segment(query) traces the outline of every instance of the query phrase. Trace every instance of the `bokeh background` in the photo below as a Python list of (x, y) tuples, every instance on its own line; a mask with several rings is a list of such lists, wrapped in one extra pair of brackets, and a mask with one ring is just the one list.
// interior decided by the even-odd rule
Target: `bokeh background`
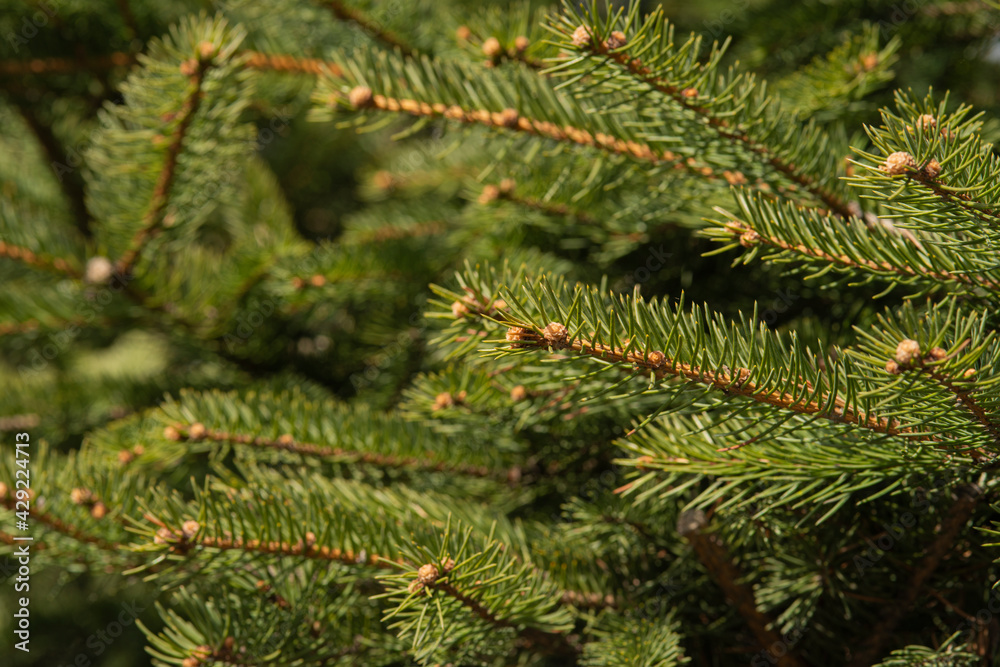
[[(148, 407), (184, 386), (238, 387), (249, 374), (293, 374), (345, 398), (359, 397), (380, 407), (394, 403), (411, 375), (427, 366), (427, 332), (411, 325), (429, 294), (426, 284), (460, 265), (461, 249), (430, 257), (414, 246), (415, 278), (370, 291), (370, 298), (340, 303), (329, 311), (273, 320), (268, 324), (285, 343), (231, 359), (206, 362), (172, 338), (137, 330), (89, 330), (77, 341), (87, 352), (53, 366), (60, 380), (43, 409), (20, 414), (2, 371), (19, 365), (36, 342), (25, 336), (1, 345), (0, 390), (8, 414), (0, 414), (0, 438), (6, 444), (27, 418), (33, 434), (66, 451), (77, 447), (88, 429)], [(0, 1), (0, 197), (7, 200), (48, 200), (60, 186), (50, 164), (61, 155), (68, 159), (98, 125), (101, 107), (124, 103), (118, 88), (138, 55), (186, 14), (219, 12), (247, 29), (255, 50), (326, 59), (332, 50), (383, 48), (353, 22), (340, 17), (320, 0), (82, 0)], [(776, 82), (853, 36), (877, 28), (882, 43), (899, 39), (893, 79), (836, 114), (860, 131), (864, 123), (878, 123), (877, 108), (890, 103), (893, 87), (942, 91), (985, 112), (987, 136), (1000, 136), (1000, 11), (978, 1), (860, 0), (660, 2), (680, 34), (695, 32), (716, 40), (733, 39), (726, 58)], [(260, 101), (249, 111), (267, 137), (259, 148), (303, 238), (336, 241), (350, 222), (390, 214), (394, 202), (448, 216), (476, 203), (475, 173), (444, 175), (425, 142), (449, 140), (426, 132), (395, 142), (388, 131), (362, 134), (308, 119), (310, 78), (264, 78)], [(829, 340), (870, 315), (864, 308), (843, 305), (836, 292), (823, 292), (766, 266), (732, 266), (728, 255), (702, 256), (713, 245), (691, 233), (698, 216), (666, 212), (662, 218), (643, 221), (643, 243), (623, 253), (596, 261), (585, 251), (544, 230), (527, 231), (521, 241), (573, 261), (574, 277), (595, 284), (604, 275), (620, 283), (646, 263), (651, 248), (664, 248), (671, 259), (642, 284), (643, 295), (686, 293), (692, 301), (707, 301), (726, 314), (749, 309), (763, 296), (793, 292), (796, 297), (767, 323), (825, 332)], [(135, 667), (149, 664), (142, 632), (130, 621), (116, 637), (116, 621), (131, 609), (153, 630), (158, 626), (150, 589), (137, 577), (118, 572), (92, 573), (80, 564), (66, 563), (63, 568), (32, 573), (32, 654), (0, 655), (0, 663), (16, 665)], [(362, 10), (371, 21), (425, 52), (445, 59), (461, 48), (454, 36), (457, 28), (489, 12), (525, 11), (525, 3), (395, 1), (342, 3)], [(412, 175), (426, 167), (434, 200), (398, 190), (390, 177), (402, 163)], [(82, 221), (88, 216), (81, 169), (66, 177), (65, 216)], [(77, 63), (63, 72), (34, 72), (31, 61), (55, 58)], [(14, 595), (9, 569), (0, 569), (0, 609), (10, 609)], [(0, 612), (0, 646), (6, 646), (12, 629), (9, 614)], [(408, 342), (386, 358), (377, 355), (409, 330)], [(330, 324), (319, 336), (309, 325), (319, 317)], [(365, 373), (379, 357), (375, 378)]]

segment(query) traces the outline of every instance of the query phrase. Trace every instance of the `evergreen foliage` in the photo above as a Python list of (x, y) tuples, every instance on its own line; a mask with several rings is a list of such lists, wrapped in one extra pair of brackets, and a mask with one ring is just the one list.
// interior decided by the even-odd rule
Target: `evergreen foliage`
[[(0, 2), (0, 560), (5, 610), (21, 606), (11, 566), (30, 533), (31, 653), (13, 647), (17, 618), (1, 614), (3, 664), (212, 665), (645, 665), (992, 665), (1000, 659), (995, 600), (1000, 424), (1000, 176), (997, 65), (1000, 7), (982, 2), (662, 3), (277, 0)], [(118, 606), (136, 599), (127, 624)]]

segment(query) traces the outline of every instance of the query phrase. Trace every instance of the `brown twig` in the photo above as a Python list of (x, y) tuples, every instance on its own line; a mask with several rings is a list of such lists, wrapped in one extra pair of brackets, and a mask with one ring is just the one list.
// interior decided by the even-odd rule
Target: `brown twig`
[[(509, 108), (502, 111), (491, 111), (483, 109), (468, 110), (456, 105), (421, 102), (411, 99), (399, 99), (379, 94), (368, 95), (355, 109), (374, 108), (382, 111), (401, 112), (420, 117), (441, 117), (462, 123), (483, 125), (494, 128), (514, 130), (564, 143), (571, 143), (598, 149), (610, 153), (634, 158), (687, 171), (709, 179), (719, 178), (711, 167), (701, 166), (692, 158), (683, 158), (670, 151), (656, 152), (647, 145), (631, 140), (618, 139), (602, 132), (594, 133), (568, 125), (560, 126), (553, 122), (528, 118)], [(330, 103), (336, 105), (342, 102), (340, 96), (332, 96)]]
[(878, 662), (885, 651), (896, 628), (922, 592), (927, 581), (934, 572), (945, 555), (951, 550), (959, 533), (968, 521), (982, 495), (982, 491), (977, 485), (968, 485), (957, 489), (957, 498), (941, 522), (937, 532), (937, 536), (914, 571), (909, 582), (893, 607), (885, 611), (871, 634), (848, 663), (848, 667), (867, 667)]
[(171, 545), (171, 550), (175, 553), (184, 554), (196, 546), (221, 550), (237, 550), (249, 553), (257, 553), (284, 556), (299, 556), (311, 559), (341, 562), (350, 565), (360, 565), (384, 569), (393, 569), (392, 562), (401, 563), (401, 560), (384, 557), (374, 553), (360, 552), (326, 546), (320, 546), (303, 542), (293, 543), (252, 539), (248, 540), (202, 535), (185, 538), (182, 530), (174, 529), (164, 525), (164, 530), (173, 534), (173, 538), (168, 537), (165, 542)]
[(337, 77), (342, 76), (342, 70), (336, 63), (310, 58), (303, 58), (282, 54), (270, 54), (252, 51), (242, 52), (241, 56), (246, 57), (245, 66), (258, 70), (309, 74), (314, 75), (329, 75)]
[[(756, 601), (752, 588), (743, 582), (743, 575), (733, 561), (719, 537), (711, 533), (703, 532), (708, 522), (705, 513), (697, 510), (683, 513), (678, 520), (678, 531), (692, 546), (699, 560), (722, 590), (728, 600), (734, 604), (762, 648), (767, 650), (774, 646), (785, 646), (780, 635), (776, 632), (770, 629), (774, 621), (757, 609)], [(783, 656), (775, 656), (776, 664), (780, 667), (807, 667), (805, 663), (789, 649)]]
[(135, 61), (135, 55), (124, 52), (115, 52), (107, 55), (84, 58), (39, 58), (26, 61), (16, 60), (0, 62), (0, 75), (53, 74), (75, 73), (82, 71), (92, 71), (130, 65)]
[(83, 274), (72, 266), (64, 258), (53, 258), (47, 255), (40, 255), (26, 248), (0, 241), (0, 256), (19, 261), (42, 270), (56, 273), (74, 278), (81, 278)]
[[(33, 504), (29, 510), (31, 517), (55, 531), (70, 537), (80, 542), (91, 544), (108, 551), (122, 551), (122, 544), (114, 542), (109, 542), (100, 537), (88, 534), (76, 527), (50, 514), (39, 510)], [(15, 509), (17, 502), (12, 494), (8, 492), (5, 496), (0, 497), (0, 503), (10, 509)]]

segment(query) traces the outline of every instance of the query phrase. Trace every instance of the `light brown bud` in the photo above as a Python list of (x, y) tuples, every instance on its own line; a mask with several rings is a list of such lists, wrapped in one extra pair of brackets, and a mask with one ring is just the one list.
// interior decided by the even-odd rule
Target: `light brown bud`
[(200, 528), (200, 524), (196, 521), (192, 520), (187, 520), (182, 525), (182, 534), (183, 538), (189, 540), (196, 535)]
[(527, 398), (527, 391), (523, 385), (518, 385), (511, 389), (510, 395), (510, 399), (515, 402), (519, 402)]
[(904, 339), (898, 345), (895, 354), (895, 361), (902, 367), (908, 366), (920, 357), (921, 351), (918, 343), (911, 339)]
[(502, 53), (503, 49), (498, 39), (494, 37), (489, 37), (482, 43), (482, 52), (489, 58), (496, 58)]
[(528, 347), (533, 343), (537, 341), (537, 336), (534, 331), (523, 327), (518, 327), (514, 326), (508, 328), (506, 335), (506, 340), (510, 343), (512, 348), (519, 348)]
[(373, 101), (373, 94), (371, 89), (366, 86), (356, 86), (349, 91), (348, 99), (350, 103), (354, 108), (359, 109), (366, 108), (372, 105)]
[(589, 28), (586, 26), (581, 25), (575, 29), (572, 35), (572, 42), (574, 46), (581, 47), (590, 44), (592, 38), (592, 34)]
[(917, 165), (914, 157), (906, 151), (898, 151), (888, 155), (880, 169), (890, 175), (896, 175), (904, 173), (911, 169), (915, 169)]
[(550, 322), (543, 330), (543, 336), (548, 344), (554, 348), (559, 349), (568, 346), (568, 333), (567, 329), (562, 323), (556, 322)]
[(650, 352), (646, 355), (646, 359), (649, 366), (655, 369), (659, 369), (665, 364), (666, 358), (663, 352), (656, 350)]
[(496, 185), (488, 184), (483, 189), (478, 199), (479, 204), (487, 204), (498, 199), (500, 194), (500, 190)]
[(439, 569), (433, 564), (429, 563), (420, 567), (417, 574), (417, 581), (425, 585), (431, 585), (438, 579), (439, 573)]
[(195, 440), (199, 440), (203, 438), (207, 435), (207, 430), (205, 426), (199, 422), (196, 422), (189, 427), (188, 435), (190, 439)]
[(606, 48), (611, 49), (617, 49), (625, 46), (627, 40), (625, 34), (620, 31), (613, 31), (605, 43)]
[(758, 232), (754, 230), (747, 230), (741, 234), (739, 241), (741, 246), (750, 248), (758, 243), (760, 239), (760, 236)]
[(523, 52), (527, 49), (530, 44), (530, 42), (528, 38), (524, 36), (519, 36), (515, 38), (514, 44), (515, 48), (518, 52)]

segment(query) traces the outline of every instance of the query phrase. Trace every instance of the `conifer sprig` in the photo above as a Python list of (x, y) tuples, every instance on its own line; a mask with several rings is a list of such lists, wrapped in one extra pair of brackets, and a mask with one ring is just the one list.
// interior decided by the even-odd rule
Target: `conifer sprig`
[[(582, 54), (551, 68), (567, 79), (563, 86), (570, 86), (599, 69), (602, 73), (587, 90), (587, 96), (600, 92), (626, 95), (632, 105), (638, 105), (648, 117), (643, 124), (645, 133), (653, 134), (672, 121), (686, 124), (695, 132), (711, 132), (766, 163), (775, 172), (812, 196), (843, 218), (852, 215), (846, 190), (836, 179), (843, 170), (836, 153), (838, 142), (812, 121), (804, 128), (787, 123), (776, 100), (768, 97), (765, 84), (757, 82), (752, 75), (732, 70), (725, 74), (718, 72), (726, 46), (714, 45), (707, 56), (700, 60), (701, 38), (693, 36), (681, 45), (674, 45), (674, 28), (664, 19), (662, 7), (643, 17), (638, 2), (602, 18), (595, 2), (579, 13), (569, 0), (563, 0), (563, 12), (552, 20), (552, 28), (562, 47)], [(646, 100), (653, 92), (670, 103), (655, 108)], [(616, 67), (608, 77), (608, 63)]]
[(717, 227), (706, 230), (706, 235), (726, 244), (718, 252), (741, 246), (745, 249), (740, 260), (746, 262), (756, 260), (794, 263), (800, 271), (816, 267), (809, 275), (810, 279), (825, 278), (830, 272), (839, 273), (854, 285), (877, 280), (887, 284), (887, 290), (895, 286), (908, 286), (915, 296), (941, 290), (995, 299), (1000, 292), (1000, 273), (992, 260), (979, 254), (966, 252), (942, 237), (919, 231), (916, 243), (891, 231), (881, 224), (870, 225), (857, 218), (838, 219), (814, 210), (804, 210), (789, 202), (776, 202), (738, 190), (735, 197), (740, 213), (735, 215), (717, 208), (727, 218), (714, 221)]

